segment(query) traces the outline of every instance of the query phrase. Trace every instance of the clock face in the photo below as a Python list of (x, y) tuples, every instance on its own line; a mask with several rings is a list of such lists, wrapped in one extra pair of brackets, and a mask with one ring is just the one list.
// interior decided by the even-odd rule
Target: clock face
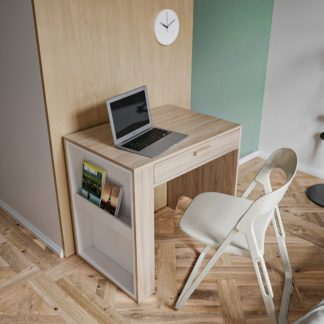
[(163, 45), (169, 45), (173, 43), (176, 39), (178, 35), (179, 31), (179, 20), (177, 15), (173, 10), (169, 9), (165, 9), (160, 11), (156, 17), (155, 21), (154, 26), (155, 37), (158, 42)]

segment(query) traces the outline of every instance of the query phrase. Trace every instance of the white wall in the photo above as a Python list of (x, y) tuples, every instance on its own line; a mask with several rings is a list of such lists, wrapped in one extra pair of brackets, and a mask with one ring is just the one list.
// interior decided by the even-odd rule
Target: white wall
[(274, 0), (274, 6), (267, 72), (259, 149), (263, 155), (267, 155), (279, 147), (290, 147), (296, 150), (300, 163), (300, 169), (324, 177), (324, 141), (319, 141), (319, 133), (324, 131), (324, 0)]
[(22, 223), (30, 229), (60, 254), (62, 250), (62, 245), (57, 202), (54, 181), (43, 96), (41, 78), (35, 34), (31, 0), (0, 0), (0, 7), (0, 142), (0, 206), (8, 211)]

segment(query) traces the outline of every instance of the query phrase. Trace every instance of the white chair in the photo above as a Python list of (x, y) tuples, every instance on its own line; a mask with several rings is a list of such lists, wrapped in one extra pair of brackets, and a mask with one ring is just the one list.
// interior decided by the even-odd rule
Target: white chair
[(324, 322), (324, 298), (321, 302), (312, 309), (305, 315), (294, 323), (295, 324), (323, 324)]
[[(181, 308), (223, 253), (230, 253), (247, 256), (251, 256), (270, 323), (277, 323), (273, 298), (273, 292), (264, 259), (264, 241), (267, 228), (271, 220), (273, 225), (279, 247), (285, 273), (285, 281), (279, 316), (279, 323), (286, 323), (289, 300), (293, 289), (292, 282), (292, 273), (285, 242), (285, 235), (279, 211), (278, 204), (287, 190), (295, 175), (297, 168), (297, 157), (294, 151), (288, 148), (280, 148), (270, 156), (246, 190), (241, 198), (214, 192), (203, 193), (195, 197), (180, 220), (180, 228), (190, 236), (206, 245), (199, 257), (176, 303), (176, 309)], [(270, 180), (271, 171), (277, 167), (283, 170), (286, 177), (285, 184), (278, 189), (272, 191)], [(265, 195), (254, 201), (247, 199), (258, 182), (264, 187)], [(206, 255), (212, 248), (216, 250), (204, 268), (198, 273), (201, 264)]]

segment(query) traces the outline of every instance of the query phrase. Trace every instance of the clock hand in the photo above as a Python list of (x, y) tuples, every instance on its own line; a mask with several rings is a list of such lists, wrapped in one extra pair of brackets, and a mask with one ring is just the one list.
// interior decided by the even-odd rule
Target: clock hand
[(174, 19), (170, 22), (171, 23), (166, 26), (168, 27), (176, 20)]
[(168, 26), (161, 22), (160, 21), (161, 26), (162, 24), (167, 30)]

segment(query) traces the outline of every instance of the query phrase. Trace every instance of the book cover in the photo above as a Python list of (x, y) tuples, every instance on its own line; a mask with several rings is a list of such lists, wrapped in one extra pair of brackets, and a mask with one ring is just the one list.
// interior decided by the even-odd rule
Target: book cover
[(82, 196), (99, 206), (100, 206), (100, 202), (102, 191), (106, 178), (107, 172), (103, 169), (91, 163), (87, 162), (83, 162), (82, 188), (81, 192)]
[(111, 214), (117, 217), (119, 212), (123, 191), (123, 187), (120, 186), (112, 183), (108, 181), (106, 181), (102, 191), (100, 206), (102, 208)]

